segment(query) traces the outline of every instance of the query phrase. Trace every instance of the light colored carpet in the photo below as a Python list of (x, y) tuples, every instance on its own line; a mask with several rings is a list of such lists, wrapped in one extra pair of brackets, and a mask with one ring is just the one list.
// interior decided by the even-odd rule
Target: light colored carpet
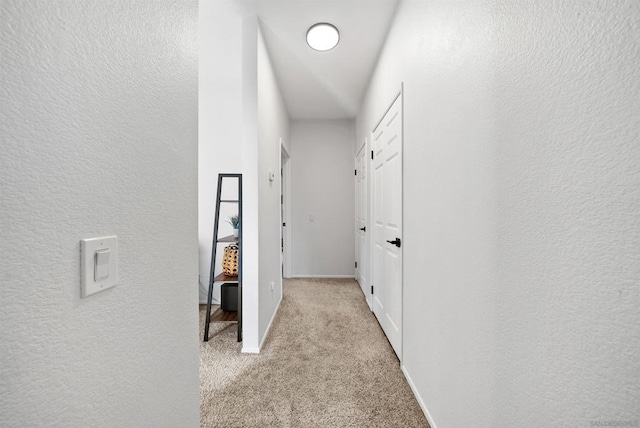
[[(283, 302), (260, 355), (240, 354), (241, 345), (236, 342), (236, 325), (212, 324), (210, 342), (200, 342), (201, 427), (429, 427), (401, 371), (395, 354), (364, 300), (362, 293), (354, 280), (314, 279), (285, 280)], [(201, 309), (201, 337), (205, 313)]]

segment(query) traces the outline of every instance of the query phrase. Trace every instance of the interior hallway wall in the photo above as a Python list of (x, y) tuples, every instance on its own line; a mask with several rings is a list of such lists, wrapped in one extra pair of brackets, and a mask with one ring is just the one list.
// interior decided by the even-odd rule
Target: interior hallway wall
[[(165, 2), (98, 1), (5, 1), (0, 2), (0, 84), (2, 95), (0, 178), (0, 304), (0, 425), (14, 427), (54, 426), (59, 427), (195, 427), (199, 426), (197, 279), (197, 124), (198, 118), (197, 1)], [(80, 239), (118, 235), (118, 285), (88, 298), (80, 298)]]
[[(288, 150), (289, 142), (289, 117), (279, 88), (262, 34), (259, 29), (257, 50), (258, 70), (258, 96), (259, 160), (258, 172), (259, 194), (259, 317), (260, 324), (259, 337), (262, 345), (282, 297), (282, 277), (280, 248), (281, 233), (280, 200), (281, 178), (280, 171), (281, 141)], [(273, 181), (269, 178), (273, 173)]]
[(354, 276), (354, 264), (355, 260), (354, 247), (354, 209), (355, 194), (354, 187), (354, 120), (293, 120), (291, 124), (291, 193), (292, 215), (291, 223), (292, 243), (292, 276)]
[(405, 0), (400, 7), (357, 120), (357, 141), (364, 141), (404, 81), (404, 305), (403, 366), (434, 427), (491, 427), (590, 426), (591, 421), (637, 421), (640, 414), (640, 311), (640, 143), (640, 7), (636, 1), (584, 2), (498, 2)]

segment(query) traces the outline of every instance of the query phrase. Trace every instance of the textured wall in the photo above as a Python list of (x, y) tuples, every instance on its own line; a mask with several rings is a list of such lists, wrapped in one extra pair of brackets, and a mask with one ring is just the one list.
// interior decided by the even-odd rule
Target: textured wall
[(582, 2), (493, 2), (403, 1), (358, 117), (356, 141), (363, 141), (384, 111), (402, 80), (405, 86), (404, 219), (404, 368), (435, 427), (472, 427), (591, 426), (591, 421), (640, 420), (640, 221), (640, 6), (636, 1)]
[[(354, 120), (295, 120), (291, 126), (291, 192), (292, 214), (291, 224), (292, 242), (292, 276), (354, 276), (354, 250), (355, 235), (354, 228), (354, 158), (352, 149), (354, 140)], [(309, 220), (312, 215), (315, 221)]]
[[(6, 1), (0, 3), (1, 31), (2, 155), (0, 159), (1, 196), (0, 319), (0, 419), (3, 426), (27, 427), (32, 426), (83, 427), (198, 426), (197, 221), (197, 87), (197, 2), (63, 1)], [(81, 300), (80, 294), (79, 240), (116, 233), (119, 239), (119, 284), (114, 288)]]
[(497, 17), (500, 60), (497, 64), (496, 101), (496, 184), (498, 217), (497, 242), (500, 253), (499, 279), (496, 299), (498, 314), (496, 402), (500, 404), (496, 421), (507, 427), (537, 418), (537, 425), (586, 426), (597, 420), (640, 420), (640, 5), (636, 0), (602, 2), (532, 3), (521, 5), (504, 4)]

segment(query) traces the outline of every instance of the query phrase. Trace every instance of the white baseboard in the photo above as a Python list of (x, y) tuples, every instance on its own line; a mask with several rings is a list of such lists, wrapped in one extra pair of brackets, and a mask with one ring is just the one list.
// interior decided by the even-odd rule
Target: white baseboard
[(241, 353), (259, 354), (260, 353), (265, 342), (269, 334), (271, 327), (276, 316), (279, 310), (281, 303), (283, 299), (283, 295), (281, 294), (280, 298), (270, 321), (268, 325), (264, 335), (259, 345), (257, 348), (253, 347), (248, 347), (242, 346)]
[(415, 386), (411, 378), (404, 365), (401, 365), (401, 369), (416, 399), (428, 422), (431, 428), (437, 428), (437, 427), (426, 406)]
[(355, 275), (305, 275), (295, 274), (290, 277), (290, 279), (301, 278), (321, 278), (332, 279), (330, 278), (341, 279), (346, 278), (350, 279), (355, 278)]

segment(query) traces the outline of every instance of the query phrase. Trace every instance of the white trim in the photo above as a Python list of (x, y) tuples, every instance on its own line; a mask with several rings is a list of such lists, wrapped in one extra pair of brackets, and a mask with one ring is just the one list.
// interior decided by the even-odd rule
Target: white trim
[[(404, 120), (405, 116), (404, 107), (404, 82), (401, 80), (399, 97), (400, 97), (400, 122), (402, 137), (399, 143), (402, 151), (400, 160), (401, 164), (400, 182), (401, 190), (401, 221), (402, 227), (401, 238), (406, 244), (404, 230), (405, 232), (405, 222), (404, 173), (404, 164), (405, 152), (404, 143), (405, 137)], [(400, 358), (402, 362), (403, 360), (405, 343), (404, 342), (405, 311), (404, 298), (405, 294), (404, 279), (404, 249), (401, 253), (401, 266), (400, 270), (401, 284), (401, 307), (402, 313), (400, 322), (401, 324), (401, 343), (400, 347), (402, 357)], [(431, 427), (435, 428), (435, 425)]]
[(414, 395), (429, 424), (430, 428), (437, 428), (437, 427), (424, 402), (410, 376), (404, 365), (401, 365), (401, 369), (406, 379), (408, 384)]
[(284, 151), (285, 154), (287, 158), (289, 158), (291, 157), (289, 152), (283, 142), (281, 136), (280, 139), (280, 144), (282, 151)]
[(367, 146), (367, 139), (365, 136), (365, 140), (362, 144), (358, 149), (356, 152), (355, 158), (357, 158), (360, 153), (363, 149), (366, 150)]
[(291, 277), (291, 279), (302, 278), (302, 279), (307, 278), (324, 278), (328, 279), (332, 278), (339, 279), (347, 278), (351, 278), (355, 279), (355, 275), (304, 275), (296, 274)]
[(283, 293), (281, 295), (276, 308), (268, 325), (264, 335), (258, 347), (257, 348), (253, 347), (249, 347), (243, 346), (241, 353), (259, 354), (260, 353), (265, 342), (270, 332), (271, 327), (276, 316), (279, 310), (281, 303), (283, 299)]
[[(358, 228), (359, 228), (358, 217), (359, 193), (358, 182), (359, 184), (358, 169), (358, 156), (362, 149), (361, 147), (357, 152), (354, 158), (354, 168), (355, 174), (353, 179), (354, 191), (354, 216), (353, 220), (354, 240), (354, 261), (355, 259), (354, 275), (357, 282), (361, 285), (363, 281), (360, 271), (362, 267), (362, 256), (360, 253), (360, 243), (359, 245), (360, 238)], [(356, 266), (360, 263), (360, 269)]]
[(370, 291), (370, 287), (372, 286), (373, 270), (373, 231), (372, 218), (373, 212), (372, 199), (373, 201), (372, 188), (373, 184), (372, 175), (373, 160), (371, 158), (370, 154), (373, 149), (372, 133), (365, 136), (366, 151), (365, 154), (367, 174), (366, 177), (366, 183), (367, 213), (366, 226), (370, 233), (366, 235), (365, 247), (368, 252), (368, 259), (366, 277), (367, 284), (364, 291), (367, 303), (371, 312), (373, 312), (373, 295)]
[[(285, 236), (284, 237), (284, 258), (283, 262), (284, 268), (284, 273), (283, 278), (291, 278), (292, 254), (292, 231), (291, 185), (291, 155), (280, 138), (281, 152), (280, 161), (283, 172), (284, 184), (283, 182), (284, 194), (284, 206), (286, 222), (287, 223)], [(283, 154), (286, 159), (283, 166), (282, 163)], [(281, 217), (281, 225), (283, 219)]]

